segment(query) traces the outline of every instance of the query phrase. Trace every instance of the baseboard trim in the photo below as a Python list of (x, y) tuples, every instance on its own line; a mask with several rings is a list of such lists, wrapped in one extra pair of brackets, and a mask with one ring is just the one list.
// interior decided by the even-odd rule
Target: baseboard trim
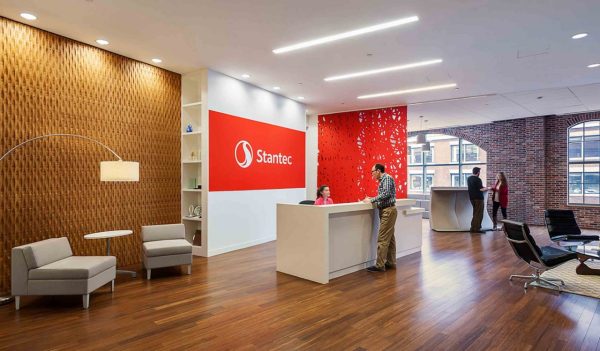
[(220, 248), (213, 249), (209, 249), (207, 255), (209, 257), (221, 254), (254, 246), (266, 243), (272, 241), (276, 240), (275, 236), (270, 237), (265, 237), (250, 241), (242, 243), (227, 246)]

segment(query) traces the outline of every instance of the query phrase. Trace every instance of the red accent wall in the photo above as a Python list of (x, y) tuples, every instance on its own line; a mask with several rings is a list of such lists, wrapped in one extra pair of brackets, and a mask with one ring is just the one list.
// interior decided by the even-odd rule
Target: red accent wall
[(377, 182), (372, 179), (370, 171), (374, 163), (382, 163), (386, 168), (386, 172), (395, 178), (397, 190), (396, 198), (407, 198), (407, 169), (406, 165), (407, 137), (406, 127), (407, 123), (407, 106), (397, 106), (395, 107), (321, 115), (318, 118), (318, 185), (327, 184), (331, 191), (331, 196), (335, 203), (354, 202), (367, 196), (375, 196), (377, 192)]

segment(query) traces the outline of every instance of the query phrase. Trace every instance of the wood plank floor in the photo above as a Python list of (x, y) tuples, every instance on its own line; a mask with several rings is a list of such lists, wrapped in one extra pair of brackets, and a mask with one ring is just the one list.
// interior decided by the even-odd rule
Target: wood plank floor
[[(600, 350), (600, 300), (566, 293), (559, 294), (533, 287), (525, 294), (520, 282), (510, 283), (507, 278), (512, 273), (529, 273), (527, 266), (515, 257), (501, 232), (489, 232), (484, 235), (430, 232), (425, 220), (423, 252), (398, 259), (398, 270), (381, 273), (359, 272), (336, 279), (326, 286), (275, 272), (275, 244), (271, 243), (210, 258), (195, 258), (192, 276), (182, 275), (178, 269), (155, 270), (151, 281), (144, 280), (141, 268), (137, 279), (119, 276), (114, 294), (105, 286), (92, 295), (90, 310), (81, 309), (81, 297), (24, 297), (20, 312), (14, 311), (14, 305), (0, 307), (0, 350), (127, 350), (424, 350)], [(536, 227), (532, 229), (538, 242), (548, 243), (545, 228)]]

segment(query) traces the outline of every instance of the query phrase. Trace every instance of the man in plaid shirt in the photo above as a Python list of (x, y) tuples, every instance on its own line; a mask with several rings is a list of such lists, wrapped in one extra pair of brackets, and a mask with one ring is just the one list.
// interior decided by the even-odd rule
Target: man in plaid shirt
[(385, 167), (380, 164), (375, 164), (371, 171), (372, 177), (379, 182), (378, 189), (378, 195), (372, 198), (366, 197), (362, 202), (369, 203), (375, 203), (379, 210), (380, 222), (378, 236), (376, 265), (366, 268), (370, 272), (383, 272), (387, 269), (396, 268), (396, 247), (394, 234), (395, 232), (395, 222), (397, 217), (396, 200), (396, 189), (394, 180), (389, 174), (385, 173)]

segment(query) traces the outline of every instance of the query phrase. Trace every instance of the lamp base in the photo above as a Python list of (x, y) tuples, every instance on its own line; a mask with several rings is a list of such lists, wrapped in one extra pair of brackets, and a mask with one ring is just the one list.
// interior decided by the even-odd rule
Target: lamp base
[(14, 297), (10, 296), (0, 296), (0, 305), (3, 305), (11, 303), (13, 300), (14, 302)]

